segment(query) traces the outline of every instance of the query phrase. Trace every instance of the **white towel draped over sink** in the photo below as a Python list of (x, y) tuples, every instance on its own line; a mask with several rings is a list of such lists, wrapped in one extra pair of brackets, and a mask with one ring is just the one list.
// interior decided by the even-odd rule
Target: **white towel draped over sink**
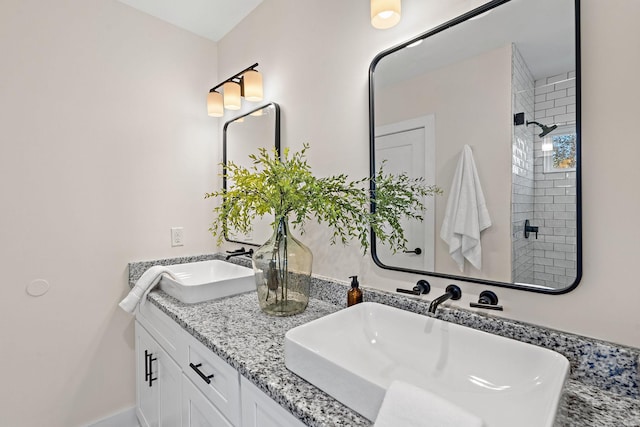
[(491, 226), (491, 221), (478, 175), (471, 148), (465, 145), (460, 156), (454, 176), (448, 198), (443, 222), (440, 234), (441, 239), (449, 245), (449, 253), (459, 267), (460, 271), (464, 271), (464, 260), (466, 259), (477, 269), (481, 269), (482, 263), (482, 257), (480, 235), (482, 231)]
[(148, 293), (158, 284), (162, 276), (166, 275), (177, 281), (178, 279), (166, 266), (152, 266), (143, 273), (127, 296), (118, 305), (125, 311), (132, 314), (138, 304), (144, 304)]

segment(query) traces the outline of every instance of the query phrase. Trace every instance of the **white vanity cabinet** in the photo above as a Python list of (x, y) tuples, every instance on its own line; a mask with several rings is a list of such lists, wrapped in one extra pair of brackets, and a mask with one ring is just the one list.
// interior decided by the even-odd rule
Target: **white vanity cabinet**
[(142, 427), (170, 426), (199, 427), (209, 426), (240, 427), (301, 427), (305, 425), (243, 377), (239, 373), (151, 303), (146, 303), (136, 311), (136, 370), (137, 416)]
[(181, 411), (180, 393), (182, 378), (182, 371), (178, 365), (139, 322), (136, 322), (135, 329), (136, 363), (136, 373), (137, 377), (136, 386), (137, 406), (136, 411), (138, 419), (142, 427), (161, 426), (172, 427), (180, 425)]

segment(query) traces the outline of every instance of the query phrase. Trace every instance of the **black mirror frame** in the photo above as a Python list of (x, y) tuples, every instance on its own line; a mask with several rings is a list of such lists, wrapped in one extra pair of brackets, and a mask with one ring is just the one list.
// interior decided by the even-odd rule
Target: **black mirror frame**
[[(276, 102), (271, 102), (254, 109), (242, 115), (236, 117), (226, 122), (223, 127), (223, 190), (226, 194), (227, 186), (227, 177), (226, 179), (227, 171), (227, 129), (230, 124), (239, 119), (248, 116), (257, 111), (268, 107), (273, 106), (275, 111), (275, 124), (274, 147), (279, 156), (281, 156), (281, 118), (280, 107)], [(224, 238), (226, 242), (255, 246), (259, 247), (262, 244), (253, 243), (230, 239), (225, 231)], [(222, 203), (225, 203), (224, 197)]]
[[(377, 266), (383, 269), (436, 277), (447, 279), (515, 289), (532, 292), (557, 295), (568, 293), (577, 287), (582, 277), (582, 187), (581, 172), (582, 168), (581, 143), (581, 64), (580, 41), (580, 0), (574, 0), (576, 77), (576, 130), (577, 136), (576, 155), (579, 160), (576, 168), (576, 278), (572, 284), (562, 289), (556, 289), (538, 288), (534, 286), (529, 287), (513, 283), (495, 281), (483, 279), (395, 267), (383, 264), (378, 257), (376, 250), (376, 236), (372, 229), (370, 239), (372, 259)], [(407, 41), (381, 52), (373, 59), (369, 68), (369, 135), (370, 157), (370, 176), (375, 176), (376, 171), (375, 154), (375, 120), (374, 97), (374, 71), (379, 61), (383, 58), (418, 41), (434, 35), (484, 13), (512, 0), (493, 0), (483, 5)], [(372, 197), (371, 212), (375, 212), (375, 184), (372, 180), (370, 187)]]

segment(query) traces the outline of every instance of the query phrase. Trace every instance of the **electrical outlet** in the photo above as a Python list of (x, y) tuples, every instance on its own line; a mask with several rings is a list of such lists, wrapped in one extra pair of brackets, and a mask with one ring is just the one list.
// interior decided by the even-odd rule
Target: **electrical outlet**
[(172, 227), (171, 230), (171, 246), (174, 247), (179, 246), (183, 246), (184, 244), (184, 240), (183, 227)]

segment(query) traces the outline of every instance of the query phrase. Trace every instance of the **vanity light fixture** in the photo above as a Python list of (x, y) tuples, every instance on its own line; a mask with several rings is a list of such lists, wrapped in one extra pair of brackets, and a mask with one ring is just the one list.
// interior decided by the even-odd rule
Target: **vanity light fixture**
[[(220, 117), (224, 116), (224, 109), (237, 110), (241, 109), (241, 101), (242, 97), (252, 102), (257, 102), (263, 99), (262, 75), (255, 68), (259, 65), (256, 63), (211, 88), (207, 97), (207, 108), (209, 116)], [(222, 87), (222, 93), (216, 91)]]
[(387, 29), (393, 27), (400, 21), (401, 15), (401, 0), (370, 0), (371, 12), (371, 23), (374, 28), (381, 29)]

